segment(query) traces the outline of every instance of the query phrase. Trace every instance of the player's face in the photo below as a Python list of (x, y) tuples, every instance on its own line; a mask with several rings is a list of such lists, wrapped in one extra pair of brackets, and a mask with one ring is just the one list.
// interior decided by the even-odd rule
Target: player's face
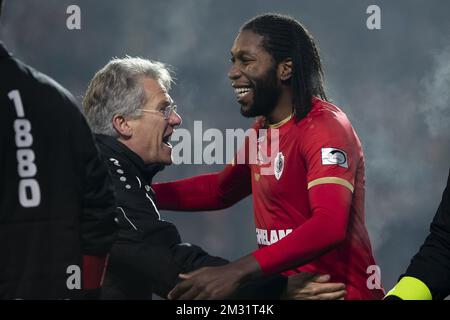
[(263, 36), (247, 30), (240, 32), (234, 42), (231, 52), (231, 58), (232, 66), (228, 75), (235, 90), (237, 100), (241, 107), (241, 114), (247, 117), (253, 117), (262, 115), (267, 116), (272, 112), (276, 105), (281, 94), (281, 85), (278, 81), (276, 64), (271, 55), (262, 47)]
[(144, 111), (139, 118), (128, 121), (133, 130), (132, 135), (132, 149), (143, 159), (144, 163), (158, 163), (168, 165), (172, 163), (172, 147), (168, 141), (174, 130), (174, 127), (180, 125), (182, 119), (174, 110), (166, 121), (162, 113), (165, 108), (173, 103), (165, 88), (155, 80), (147, 78), (142, 80), (143, 85), (147, 99), (146, 103), (142, 108)]

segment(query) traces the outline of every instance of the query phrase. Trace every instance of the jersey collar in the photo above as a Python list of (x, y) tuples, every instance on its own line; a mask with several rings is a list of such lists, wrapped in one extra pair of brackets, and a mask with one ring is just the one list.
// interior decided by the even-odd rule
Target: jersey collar
[(294, 117), (294, 112), (287, 117), (279, 122), (274, 124), (269, 124), (268, 127), (272, 129), (277, 129), (279, 128), (288, 122)]
[(120, 154), (125, 157), (134, 165), (147, 181), (147, 182), (151, 183), (153, 176), (160, 171), (164, 169), (164, 165), (156, 164), (145, 164), (141, 158), (134, 152), (125, 145), (120, 142), (115, 138), (108, 136), (100, 134), (95, 134), (96, 142), (107, 146), (115, 152)]

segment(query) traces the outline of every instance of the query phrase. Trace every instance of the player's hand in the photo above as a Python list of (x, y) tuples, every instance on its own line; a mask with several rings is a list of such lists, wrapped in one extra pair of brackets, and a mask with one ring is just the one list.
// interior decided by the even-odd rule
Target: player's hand
[(285, 291), (283, 294), (282, 299), (307, 300), (334, 300), (343, 299), (346, 294), (344, 283), (329, 283), (330, 279), (330, 275), (322, 275), (305, 272), (302, 272), (297, 274), (293, 275), (288, 278), (288, 283)]
[(169, 292), (168, 299), (173, 300), (195, 300), (218, 299), (224, 299), (231, 296), (241, 283), (241, 275), (239, 271), (226, 265), (227, 266), (213, 267), (204, 267), (187, 274), (180, 274), (180, 278), (185, 279)]

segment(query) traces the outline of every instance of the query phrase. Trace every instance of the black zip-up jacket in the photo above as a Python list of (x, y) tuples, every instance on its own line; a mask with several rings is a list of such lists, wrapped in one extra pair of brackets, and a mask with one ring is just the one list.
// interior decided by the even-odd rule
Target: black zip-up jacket
[[(151, 185), (152, 177), (164, 167), (157, 165), (145, 165), (139, 156), (115, 138), (103, 135), (96, 135), (97, 143), (110, 171), (116, 191), (118, 206), (118, 215), (116, 220), (120, 228), (118, 237), (112, 248), (108, 268), (103, 286), (102, 299), (152, 299), (152, 291), (165, 299), (168, 293), (179, 281), (178, 274), (192, 271), (205, 266), (219, 266), (229, 262), (219, 257), (211, 256), (199, 247), (191, 244), (181, 242), (181, 238), (175, 225), (161, 219)], [(241, 288), (233, 298), (238, 299), (275, 299), (279, 298), (287, 282), (286, 278), (277, 275), (269, 278), (253, 282)]]
[(110, 177), (96, 147), (90, 129), (69, 92), (48, 77), (10, 56), (0, 42), (0, 106), (2, 123), (0, 127), (0, 299), (52, 299), (81, 298), (79, 287), (82, 255), (105, 255), (113, 242), (117, 227), (114, 221), (115, 200)]

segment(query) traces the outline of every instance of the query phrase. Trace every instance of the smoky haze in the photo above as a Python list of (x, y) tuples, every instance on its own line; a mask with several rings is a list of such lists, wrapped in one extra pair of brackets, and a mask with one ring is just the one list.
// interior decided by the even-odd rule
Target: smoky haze
[[(137, 56), (163, 61), (173, 66), (177, 80), (172, 92), (183, 118), (182, 127), (192, 131), (194, 120), (203, 120), (203, 129), (249, 128), (251, 121), (241, 116), (228, 79), (230, 49), (239, 27), (250, 18), (263, 12), (277, 12), (291, 15), (304, 23), (314, 36), (319, 46), (324, 66), (328, 96), (347, 113), (362, 142), (366, 159), (366, 220), (376, 259), (381, 268), (382, 281), (386, 289), (390, 289), (404, 270), (426, 236), (429, 224), (436, 211), (445, 185), (450, 163), (450, 21), (447, 16), (450, 6), (449, 1), (366, 1), (360, 0), (338, 1), (256, 1), (168, 0), (164, 1), (48, 0), (6, 0), (2, 21), (2, 40), (16, 56), (56, 79), (69, 89), (80, 101), (90, 79), (112, 57)], [(163, 218), (172, 221), (178, 226), (184, 241), (201, 245), (212, 254), (234, 259), (256, 249), (251, 197), (231, 208), (213, 213), (184, 213), (162, 212)], [(161, 172), (154, 180), (165, 181), (220, 170), (220, 165), (174, 165)], [(369, 30), (366, 26), (366, 9), (371, 3), (381, 7), (381, 30)], [(73, 3), (81, 8), (81, 30), (67, 30), (66, 25), (66, 9)]]

